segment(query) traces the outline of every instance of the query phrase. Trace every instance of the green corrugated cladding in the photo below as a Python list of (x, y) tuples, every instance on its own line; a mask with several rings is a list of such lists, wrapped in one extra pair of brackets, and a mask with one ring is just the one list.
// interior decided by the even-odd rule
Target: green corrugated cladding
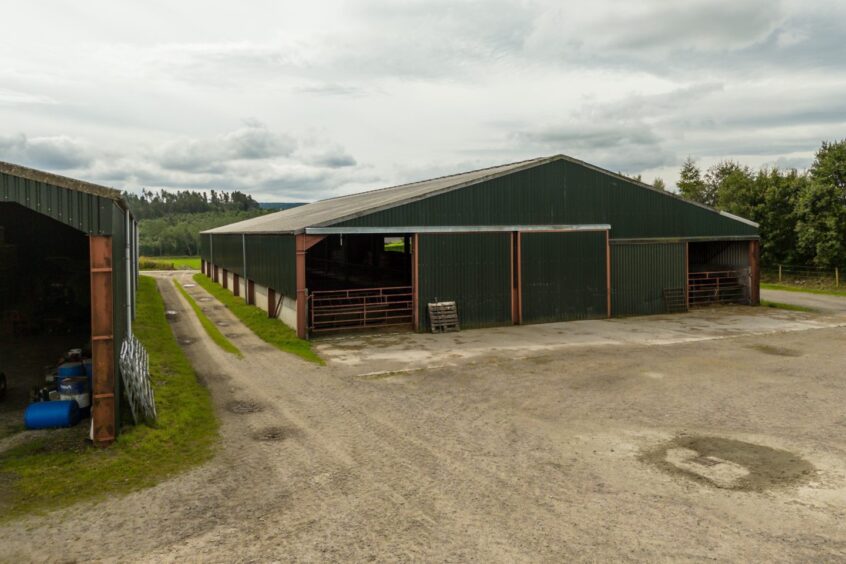
[(666, 312), (663, 296), (664, 289), (685, 287), (685, 243), (611, 243), (611, 281), (612, 315), (616, 317), (621, 316), (657, 314)]
[(473, 233), (469, 234), (420, 234), (419, 239), (419, 317), (421, 330), (429, 330), (429, 324), (427, 304), (436, 301), (456, 301), (458, 308), (459, 320), (463, 328), (511, 324), (510, 233)]
[(0, 201), (20, 204), (21, 205), (88, 234), (103, 235), (112, 235), (113, 224), (118, 231), (124, 224), (114, 222), (113, 209), (116, 205), (113, 199), (59, 187), (49, 184), (15, 176), (0, 172)]
[(343, 226), (487, 225), (542, 224), (611, 224), (611, 238), (758, 236), (756, 228), (685, 201), (569, 161), (555, 161), (488, 181), (337, 224)]
[[(271, 288), (285, 296), (292, 297), (296, 296), (296, 243), (294, 235), (275, 235), (271, 234), (253, 235), (245, 235), (242, 242), (242, 234), (201, 234), (200, 253), (201, 258), (229, 271), (251, 280), (260, 285)], [(244, 261), (243, 252), (246, 248), (246, 274), (244, 270)]]
[(523, 233), (521, 237), (522, 289), (522, 323), (537, 323), (607, 317), (606, 240), (605, 232), (542, 233)]
[[(114, 343), (116, 431), (120, 431), (121, 407), (124, 400), (121, 390), (120, 362), (120, 348), (126, 336), (127, 317), (133, 314), (127, 310), (128, 300), (127, 285), (134, 291), (135, 285), (132, 279), (136, 270), (134, 264), (128, 277), (126, 266), (126, 222), (133, 222), (132, 216), (113, 199), (65, 188), (0, 172), (0, 201), (18, 204), (89, 235), (112, 236), (113, 337)], [(129, 259), (137, 259), (134, 237), (131, 238)]]

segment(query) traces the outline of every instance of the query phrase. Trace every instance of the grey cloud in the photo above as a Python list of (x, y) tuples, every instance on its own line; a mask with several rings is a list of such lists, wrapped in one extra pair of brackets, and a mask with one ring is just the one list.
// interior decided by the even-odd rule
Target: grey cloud
[(357, 163), (356, 159), (341, 148), (334, 148), (313, 156), (307, 160), (313, 164), (330, 168), (339, 168), (355, 166)]
[(296, 148), (296, 141), (288, 135), (275, 134), (259, 123), (249, 122), (243, 127), (235, 131), (209, 139), (179, 139), (167, 143), (157, 151), (156, 157), (162, 168), (192, 172), (220, 173), (224, 170), (227, 162), (234, 160), (255, 160), (290, 156)]
[(0, 154), (4, 159), (35, 167), (56, 170), (65, 170), (81, 168), (86, 166), (92, 162), (93, 156), (91, 151), (85, 144), (78, 140), (64, 136), (30, 138), (23, 134), (14, 136), (0, 137)]

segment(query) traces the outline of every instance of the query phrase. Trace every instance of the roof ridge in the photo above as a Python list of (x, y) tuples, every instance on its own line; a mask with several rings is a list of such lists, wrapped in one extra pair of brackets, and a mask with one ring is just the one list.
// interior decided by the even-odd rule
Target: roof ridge
[[(540, 157), (496, 165), (450, 174), (395, 185), (381, 188), (377, 188), (323, 199), (317, 201), (330, 201), (365, 194), (407, 187), (426, 182), (431, 182), (459, 176), (472, 174), (494, 169), (518, 165), (536, 161), (540, 161), (562, 156), (560, 154), (547, 157)], [(279, 210), (283, 212), (288, 210)]]

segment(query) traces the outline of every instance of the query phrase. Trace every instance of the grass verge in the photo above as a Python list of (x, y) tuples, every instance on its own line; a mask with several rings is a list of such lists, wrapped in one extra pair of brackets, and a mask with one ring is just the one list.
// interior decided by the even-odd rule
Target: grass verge
[(804, 287), (770, 283), (761, 283), (760, 287), (763, 289), (777, 290), (825, 295), (846, 296), (846, 290), (835, 290), (811, 288)]
[[(213, 456), (218, 436), (218, 422), (214, 414), (209, 391), (198, 382), (192, 366), (177, 343), (166, 320), (164, 304), (152, 278), (140, 277), (138, 292), (138, 308), (134, 331), (149, 352), (150, 368), (159, 419), (155, 426), (138, 425), (124, 428), (112, 448), (100, 449), (83, 443), (88, 426), (43, 433), (38, 437), (0, 454), (0, 521), (31, 513), (42, 513), (86, 500), (100, 499), (113, 494), (123, 494), (149, 487), (208, 460)], [(70, 435), (74, 440), (56, 440)]]
[(239, 349), (230, 341), (226, 338), (218, 328), (205, 314), (190, 294), (186, 291), (178, 281), (174, 279), (173, 282), (177, 289), (188, 302), (190, 306), (199, 320), (203, 328), (212, 340), (224, 351), (235, 355), (242, 359), (243, 356)]
[(160, 257), (140, 257), (139, 262), (139, 268), (142, 270), (200, 270), (201, 260), (199, 257), (185, 256), (162, 256)]
[(811, 313), (817, 311), (813, 309), (803, 306), (796, 305), (770, 301), (766, 300), (760, 300), (760, 306), (765, 307), (801, 312), (806, 312)]
[(279, 321), (268, 317), (266, 312), (257, 307), (248, 304), (241, 298), (235, 296), (221, 286), (215, 283), (205, 275), (198, 273), (193, 276), (194, 281), (222, 303), (237, 317), (260, 338), (266, 342), (285, 352), (294, 354), (308, 361), (314, 362), (322, 365), (324, 362), (312, 349), (309, 341), (298, 338), (294, 331)]

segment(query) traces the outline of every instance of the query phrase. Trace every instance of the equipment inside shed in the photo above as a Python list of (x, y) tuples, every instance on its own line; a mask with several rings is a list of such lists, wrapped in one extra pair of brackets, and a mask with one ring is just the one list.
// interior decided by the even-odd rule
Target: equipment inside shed
[(690, 307), (699, 307), (717, 304), (751, 304), (751, 296), (750, 241), (711, 241), (709, 242), (688, 242), (688, 290)]
[[(5, 375), (5, 393), (0, 400), (0, 438), (4, 431), (21, 427), (26, 409), (28, 427), (39, 426), (30, 417), (29, 405), (40, 404), (39, 410), (62, 408), (64, 413), (51, 412), (47, 419), (61, 424), (43, 426), (52, 427), (75, 423), (90, 407), (90, 352), (90, 285), (89, 240), (86, 234), (16, 203), (0, 203), (0, 372)], [(72, 411), (71, 390), (77, 405)]]

